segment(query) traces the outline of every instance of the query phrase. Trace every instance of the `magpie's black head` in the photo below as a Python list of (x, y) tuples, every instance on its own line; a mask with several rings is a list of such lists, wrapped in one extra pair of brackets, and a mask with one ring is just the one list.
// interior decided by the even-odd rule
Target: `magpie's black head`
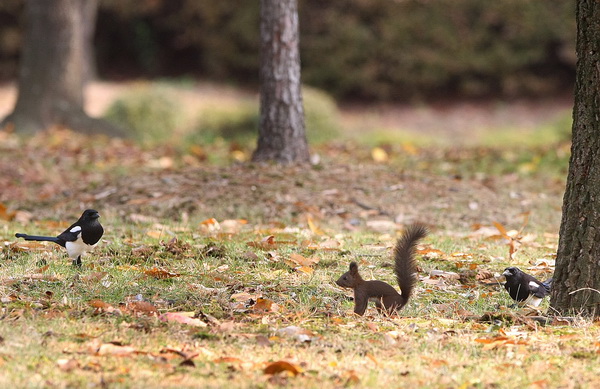
[(509, 279), (508, 278), (516, 277), (520, 274), (522, 273), (520, 269), (516, 267), (507, 267), (502, 274), (505, 278)]
[(82, 220), (94, 220), (99, 218), (100, 217), (99, 213), (95, 210), (91, 209), (88, 209), (84, 211), (81, 217)]

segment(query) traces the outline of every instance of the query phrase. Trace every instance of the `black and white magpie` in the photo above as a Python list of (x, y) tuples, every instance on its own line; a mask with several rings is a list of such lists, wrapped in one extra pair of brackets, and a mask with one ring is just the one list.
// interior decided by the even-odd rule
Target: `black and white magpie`
[(99, 241), (103, 234), (104, 230), (98, 219), (100, 217), (98, 211), (91, 209), (87, 209), (77, 221), (56, 237), (37, 236), (20, 233), (16, 233), (15, 236), (30, 241), (48, 241), (53, 242), (63, 247), (65, 247), (69, 256), (73, 261), (73, 265), (81, 267), (81, 256), (86, 252), (92, 249)]
[(543, 283), (534, 277), (525, 273), (516, 267), (507, 267), (502, 274), (506, 279), (504, 286), (513, 300), (537, 307), (541, 302), (545, 296), (549, 295), (552, 283), (552, 277)]

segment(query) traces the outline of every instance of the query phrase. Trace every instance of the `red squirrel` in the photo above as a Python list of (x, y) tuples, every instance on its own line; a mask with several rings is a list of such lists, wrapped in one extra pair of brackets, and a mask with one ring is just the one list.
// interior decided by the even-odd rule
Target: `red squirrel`
[(335, 283), (339, 286), (353, 289), (355, 305), (354, 312), (362, 316), (366, 310), (369, 300), (374, 301), (378, 311), (390, 314), (402, 308), (408, 302), (416, 283), (415, 272), (416, 274), (415, 247), (418, 241), (426, 236), (428, 232), (425, 226), (419, 224), (415, 224), (408, 227), (396, 243), (394, 250), (394, 270), (401, 291), (401, 295), (388, 283), (377, 280), (366, 281), (360, 276), (356, 262), (352, 262), (349, 267), (349, 271), (342, 275)]

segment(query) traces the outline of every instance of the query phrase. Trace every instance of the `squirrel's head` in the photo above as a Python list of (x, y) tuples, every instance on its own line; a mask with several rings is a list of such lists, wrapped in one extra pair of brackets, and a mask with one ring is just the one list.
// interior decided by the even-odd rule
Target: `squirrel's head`
[(336, 282), (337, 285), (341, 287), (354, 288), (358, 282), (362, 280), (358, 272), (358, 267), (355, 261), (349, 264), (349, 271), (343, 274)]

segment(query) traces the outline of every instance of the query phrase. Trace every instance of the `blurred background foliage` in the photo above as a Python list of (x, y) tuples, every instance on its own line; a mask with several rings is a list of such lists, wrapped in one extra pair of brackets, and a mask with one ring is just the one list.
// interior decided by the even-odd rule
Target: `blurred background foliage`
[[(575, 58), (575, 2), (568, 0), (342, 0), (331, 2), (316, 0), (299, 0), (303, 83), (323, 90), (338, 99), (352, 100), (405, 101), (433, 100), (460, 97), (539, 97), (570, 90), (574, 80)], [(99, 77), (114, 80), (134, 78), (191, 77), (226, 81), (245, 86), (256, 86), (258, 82), (259, 1), (136, 0), (100, 0), (95, 42)], [(1, 0), (0, 5), (0, 79), (14, 79), (22, 40), (23, 0)]]

